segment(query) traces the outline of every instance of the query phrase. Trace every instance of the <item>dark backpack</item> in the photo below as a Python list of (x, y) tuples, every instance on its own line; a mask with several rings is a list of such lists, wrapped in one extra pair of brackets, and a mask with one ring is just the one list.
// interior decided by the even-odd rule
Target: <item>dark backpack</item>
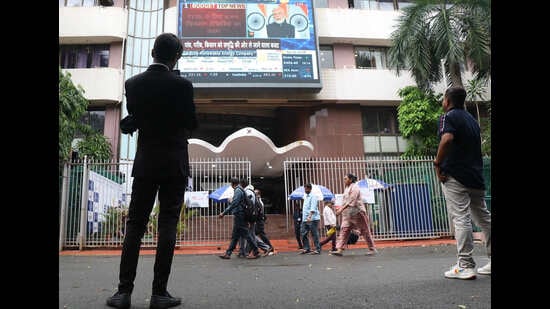
[[(256, 222), (258, 219), (260, 215), (260, 210), (261, 206), (260, 204), (249, 199), (246, 193), (246, 190), (239, 188), (239, 189), (243, 191), (244, 197), (244, 201), (242, 204), (244, 215), (245, 221), (250, 222)], [(255, 201), (257, 201), (257, 197), (256, 197), (254, 192), (252, 190), (252, 193), (255, 197)]]

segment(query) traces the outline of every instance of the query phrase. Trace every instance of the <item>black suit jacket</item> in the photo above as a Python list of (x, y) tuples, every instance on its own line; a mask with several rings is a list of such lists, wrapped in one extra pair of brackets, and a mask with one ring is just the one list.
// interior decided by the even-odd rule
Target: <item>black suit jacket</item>
[(128, 113), (133, 115), (137, 127), (139, 131), (136, 154), (132, 171), (132, 177), (146, 177), (154, 179), (169, 177), (186, 176), (190, 175), (188, 153), (188, 139), (190, 135), (189, 131), (197, 127), (195, 111), (193, 87), (190, 81), (169, 71), (165, 66), (153, 64), (144, 72), (130, 78), (125, 83)]

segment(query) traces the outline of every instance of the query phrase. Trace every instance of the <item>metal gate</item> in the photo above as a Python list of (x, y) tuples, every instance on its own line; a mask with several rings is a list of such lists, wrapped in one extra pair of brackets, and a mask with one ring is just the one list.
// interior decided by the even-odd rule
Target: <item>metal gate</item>
[[(114, 162), (110, 161), (92, 161), (85, 159), (64, 164), (60, 212), (60, 226), (59, 249), (116, 248), (122, 246), (129, 203), (131, 198), (132, 180), (131, 173), (133, 161)], [(186, 204), (182, 209), (177, 229), (177, 239), (176, 246), (188, 246), (221, 244), (230, 239), (232, 226), (232, 215), (219, 219), (217, 215), (227, 207), (227, 203), (219, 203), (209, 199), (207, 208), (188, 208)], [(231, 177), (251, 179), (251, 164), (247, 158), (219, 158), (197, 159), (191, 158), (190, 164), (191, 168), (193, 191), (208, 191), (208, 194), (228, 183)], [(156, 247), (158, 211), (158, 198), (153, 208), (142, 243), (142, 247)]]
[[(374, 190), (375, 203), (366, 204), (371, 224), (371, 231), (376, 240), (417, 239), (451, 236), (450, 226), (442, 190), (433, 168), (433, 157), (406, 158), (394, 157), (378, 158), (373, 158), (313, 158), (303, 159), (297, 158), (287, 159), (284, 163), (285, 193), (287, 198), (293, 190), (307, 183), (323, 185), (336, 194), (341, 194), (344, 190), (343, 178), (346, 174), (351, 173), (357, 176), (359, 180), (367, 178), (380, 180), (390, 185), (387, 189)], [(295, 204), (301, 204), (302, 200), (292, 201), (286, 198), (287, 229), (291, 222)], [(323, 203), (319, 203), (319, 209), (323, 212)], [(320, 234), (325, 235), (324, 228)], [(319, 226), (324, 226), (322, 220)]]

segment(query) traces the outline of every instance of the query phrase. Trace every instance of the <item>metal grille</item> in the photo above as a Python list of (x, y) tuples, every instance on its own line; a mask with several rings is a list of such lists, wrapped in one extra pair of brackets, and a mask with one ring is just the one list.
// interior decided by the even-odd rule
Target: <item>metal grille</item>
[[(292, 191), (308, 182), (325, 186), (336, 194), (344, 192), (343, 176), (350, 172), (357, 175), (359, 179), (368, 178), (377, 179), (389, 184), (390, 188), (374, 190), (375, 202), (367, 206), (374, 238), (378, 240), (416, 239), (452, 236), (453, 230), (448, 218), (444, 196), (432, 165), (433, 157), (404, 158), (398, 157), (361, 158), (291, 158), (284, 161), (285, 196), (289, 196)], [(105, 162), (90, 161), (84, 160), (64, 164), (62, 181), (59, 249), (78, 248), (121, 247), (123, 240), (132, 184), (131, 172), (133, 161)], [(178, 230), (176, 246), (211, 245), (220, 245), (230, 239), (233, 222), (232, 215), (219, 219), (217, 215), (227, 207), (227, 203), (219, 203), (209, 199), (207, 208), (182, 208)], [(228, 183), (231, 177), (251, 179), (250, 162), (247, 158), (210, 158), (190, 161), (193, 191), (206, 191), (210, 193)], [(156, 247), (158, 200), (152, 210), (147, 230), (142, 240), (142, 247)], [(487, 187), (486, 198), (489, 209), (491, 199), (490, 170), (490, 158), (484, 158), (484, 174)], [(287, 233), (292, 225), (292, 203), (302, 203), (286, 199), (286, 223)], [(321, 227), (321, 235), (325, 237), (325, 231)], [(324, 207), (320, 202), (320, 213)]]
[[(131, 197), (132, 181), (131, 172), (133, 161), (106, 162), (89, 161), (85, 159), (65, 164), (62, 181), (60, 235), (59, 249), (70, 248), (89, 248), (118, 247), (122, 246), (128, 209)], [(227, 203), (220, 203), (209, 200), (208, 208), (188, 208), (183, 204), (177, 229), (177, 246), (202, 245), (222, 242), (230, 238), (232, 226), (232, 216), (227, 216), (220, 220), (217, 215), (227, 207)], [(218, 158), (214, 159), (204, 159), (190, 162), (194, 190), (211, 192), (228, 183), (231, 177), (250, 179), (250, 161), (244, 158)], [(142, 247), (156, 247), (159, 202), (158, 197), (150, 215), (150, 219), (142, 241)]]
[[(441, 186), (435, 174), (432, 163), (433, 157), (402, 158), (398, 157), (376, 157), (374, 158), (335, 158), (287, 159), (284, 163), (285, 193), (287, 197), (294, 189), (307, 183), (319, 184), (329, 188), (334, 194), (343, 193), (344, 189), (343, 177), (349, 173), (356, 175), (358, 179), (371, 178), (390, 184), (389, 188), (374, 191), (375, 199), (375, 204), (367, 204), (368, 213), (371, 220), (371, 228), (374, 238), (379, 240), (412, 239), (431, 238), (451, 235), (445, 202)], [(287, 230), (290, 223), (288, 218), (292, 218), (293, 204), (302, 202), (286, 200)], [(321, 214), (324, 206), (320, 203)], [(324, 229), (320, 233), (325, 236)]]

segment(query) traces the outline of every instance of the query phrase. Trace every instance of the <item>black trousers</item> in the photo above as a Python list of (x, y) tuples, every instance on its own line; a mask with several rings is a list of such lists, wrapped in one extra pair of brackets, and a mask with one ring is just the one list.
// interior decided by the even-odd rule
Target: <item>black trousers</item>
[(119, 283), (118, 290), (122, 293), (132, 293), (135, 279), (141, 241), (146, 230), (150, 214), (154, 205), (155, 197), (158, 191), (159, 196), (158, 237), (154, 268), (154, 277), (152, 287), (152, 293), (156, 295), (162, 295), (166, 290), (172, 262), (176, 240), (176, 230), (187, 184), (186, 176), (166, 179), (156, 180), (145, 178), (133, 178), (132, 192), (127, 223), (120, 264)]
[(265, 232), (265, 221), (263, 220), (258, 220), (255, 225), (255, 234), (266, 244), (270, 247), (273, 248), (273, 247), (270, 241)]
[(294, 221), (294, 229), (295, 235), (297, 242), (299, 248), (302, 249), (303, 247), (301, 231), (301, 221)]
[(232, 233), (232, 238), (228, 248), (226, 251), (226, 255), (231, 255), (236, 246), (240, 239), (240, 238), (244, 238), (251, 247), (255, 255), (259, 253), (256, 241), (252, 237), (248, 225), (245, 220), (243, 213), (237, 213), (233, 215), (234, 217), (234, 221)]

